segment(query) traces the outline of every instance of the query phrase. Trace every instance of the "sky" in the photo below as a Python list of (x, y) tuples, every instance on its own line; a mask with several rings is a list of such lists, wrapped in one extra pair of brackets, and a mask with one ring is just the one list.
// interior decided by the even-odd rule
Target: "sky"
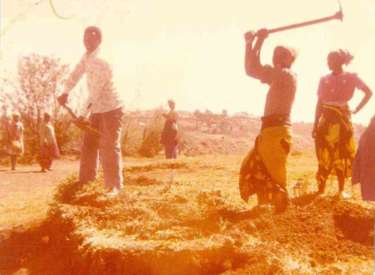
[[(16, 73), (17, 61), (21, 56), (36, 53), (58, 57), (72, 68), (79, 60), (83, 53), (82, 34), (87, 25), (98, 25), (103, 31), (102, 52), (114, 68), (115, 84), (125, 101), (125, 106), (128, 110), (153, 108), (166, 105), (168, 98), (174, 98), (180, 110), (208, 110), (220, 112), (225, 108), (230, 113), (247, 112), (261, 117), (268, 87), (247, 76), (244, 70), (244, 42), (243, 35), (246, 31), (264, 28), (271, 28), (332, 15), (338, 10), (338, 2), (334, 0), (261, 0), (235, 0), (231, 1), (203, 0), (176, 1), (170, 0), (52, 0), (58, 15), (53, 12), (48, 0), (1, 0), (0, 68), (10, 73)], [(266, 40), (262, 53), (262, 63), (270, 63), (273, 49), (277, 45), (286, 45), (295, 48), (299, 54), (293, 68), (298, 78), (298, 88), (292, 114), (293, 121), (313, 121), (316, 99), (316, 92), (320, 77), (328, 73), (326, 58), (330, 50), (341, 48), (348, 49), (356, 57), (346, 70), (356, 72), (375, 92), (375, 81), (373, 69), (375, 62), (375, 0), (341, 0), (344, 13), (344, 22), (337, 20), (322, 24), (273, 34)], [(366, 124), (375, 113), (375, 96), (359, 114), (352, 117), (355, 122)], [(359, 90), (350, 104), (354, 108), (363, 95)], [(74, 93), (86, 88), (84, 79)]]

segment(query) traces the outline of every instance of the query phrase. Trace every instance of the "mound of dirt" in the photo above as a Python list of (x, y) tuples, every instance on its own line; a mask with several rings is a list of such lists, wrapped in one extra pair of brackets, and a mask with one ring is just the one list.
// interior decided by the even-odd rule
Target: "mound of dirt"
[(348, 203), (344, 204), (342, 202), (335, 208), (334, 219), (335, 225), (344, 239), (349, 239), (362, 244), (370, 246), (374, 244), (374, 220), (375, 214), (374, 210), (364, 208), (352, 203)]
[[(371, 271), (373, 260), (372, 246), (374, 217), (370, 210), (352, 202), (337, 201), (333, 198), (314, 198), (312, 194), (298, 199), (285, 213), (278, 215), (267, 209), (245, 210), (237, 205), (233, 205), (218, 191), (200, 190), (179, 184), (170, 186), (159, 182), (151, 188), (141, 184), (130, 185), (128, 190), (115, 199), (108, 199), (104, 193), (99, 192), (101, 183), (97, 182), (83, 188), (78, 188), (72, 198), (70, 203), (57, 201), (53, 213), (59, 213), (62, 224), (70, 224), (72, 229), (69, 235), (77, 242), (73, 269), (80, 274), (150, 274), (238, 274), (244, 272), (255, 274), (287, 274), (303, 272), (307, 273), (360, 271), (364, 274)], [(151, 168), (143, 170), (152, 172)], [(60, 188), (60, 193), (66, 192)]]
[[(127, 169), (126, 173), (128, 184), (115, 199), (106, 194), (101, 180), (80, 187), (73, 178), (60, 185), (42, 232), (29, 237), (41, 249), (37, 259), (31, 257), (26, 250), (23, 266), (38, 274), (148, 274), (155, 275), (220, 274), (372, 274), (374, 259), (372, 248), (373, 239), (374, 209), (366, 206), (357, 201), (340, 201), (330, 197), (320, 197), (310, 194), (294, 199), (285, 213), (276, 214), (269, 208), (249, 208), (236, 197), (229, 196), (224, 184), (215, 186), (183, 181), (168, 182), (164, 179), (167, 167), (174, 167), (187, 178), (191, 179), (198, 168), (193, 162), (180, 161), (175, 164), (171, 162), (148, 164)], [(199, 167), (199, 173), (210, 171), (208, 178), (223, 178), (225, 169), (206, 162)], [(59, 262), (51, 269), (40, 261), (44, 258), (52, 263)], [(43, 249), (51, 255), (43, 255)]]
[(212, 154), (242, 154), (249, 150), (250, 142), (251, 139), (247, 136), (237, 137), (226, 135), (220, 135), (208, 134), (199, 132), (195, 132), (185, 132), (183, 136), (183, 141), (180, 147), (184, 155), (188, 156), (192, 156)]

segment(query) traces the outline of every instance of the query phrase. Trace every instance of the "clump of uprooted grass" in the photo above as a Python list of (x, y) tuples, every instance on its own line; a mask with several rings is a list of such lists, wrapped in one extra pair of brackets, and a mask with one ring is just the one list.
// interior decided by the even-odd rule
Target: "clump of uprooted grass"
[[(292, 208), (282, 215), (274, 216), (272, 212), (256, 213), (256, 211), (244, 213), (229, 204), (219, 191), (203, 191), (195, 192), (182, 187), (173, 187), (167, 192), (161, 184), (146, 190), (144, 186), (131, 186), (116, 199), (107, 199), (108, 203), (98, 207), (97, 203), (99, 192), (92, 193), (92, 188), (100, 188), (100, 182), (94, 182), (91, 187), (79, 191), (73, 199), (74, 204), (61, 206), (62, 219), (67, 219), (75, 226), (71, 234), (75, 240), (81, 240), (77, 250), (74, 269), (87, 274), (152, 274), (215, 274), (245, 270), (257, 272), (266, 271), (287, 274), (292, 271), (303, 270), (310, 273), (316, 268), (332, 264), (338, 260), (346, 260), (355, 254), (370, 259), (371, 248), (363, 244), (350, 240), (337, 241), (334, 223), (331, 213), (339, 213), (342, 207), (331, 201), (323, 199), (308, 208)], [(298, 246), (310, 253), (298, 259), (300, 251)], [(372, 218), (361, 212), (365, 220)], [(286, 246), (294, 248), (289, 252)], [(79, 203), (82, 197), (86, 198), (83, 202)]]
[[(163, 180), (166, 171), (159, 167), (171, 167), (172, 161), (165, 164), (158, 162), (126, 170), (127, 184), (117, 197), (111, 198), (106, 193), (101, 179), (81, 187), (72, 179), (61, 184), (50, 212), (64, 227), (70, 229), (67, 237), (74, 248), (69, 265), (74, 274), (219, 274), (293, 274), (303, 273), (308, 274), (325, 272), (329, 274), (344, 272), (355, 274), (359, 271), (364, 274), (371, 269), (373, 260), (372, 249), (373, 229), (369, 225), (375, 223), (371, 211), (356, 202), (340, 201), (326, 197), (321, 198), (310, 194), (293, 200), (287, 212), (277, 215), (267, 209), (256, 208), (251, 210), (238, 199), (227, 195), (235, 193), (225, 188), (237, 188), (237, 183), (230, 187), (224, 184), (219, 189), (203, 182), (194, 184), (191, 179), (197, 172), (190, 170), (203, 167), (189, 162), (182, 161), (181, 167), (190, 167), (181, 171), (178, 182), (167, 182)], [(198, 176), (200, 181), (221, 179), (225, 167), (216, 170), (217, 164), (208, 162), (203, 165), (206, 173)], [(357, 226), (361, 232), (360, 238), (351, 228)]]
[[(219, 216), (214, 217), (212, 209), (216, 204), (225, 204), (224, 200), (210, 201), (206, 200), (208, 196), (201, 193), (199, 196), (190, 198), (188, 194), (183, 194), (175, 190), (165, 191), (165, 186), (157, 186), (152, 189), (129, 189), (114, 199), (103, 197), (110, 203), (97, 207), (98, 197), (104, 196), (99, 192), (92, 192), (96, 188), (100, 189), (101, 182), (93, 182), (87, 187), (77, 187), (76, 192), (73, 196), (68, 196), (72, 203), (67, 203), (65, 193), (72, 193), (74, 182), (65, 183), (60, 190), (60, 198), (64, 198), (64, 203), (55, 205), (59, 210), (62, 219), (74, 224), (74, 229), (71, 234), (77, 240), (83, 240), (77, 248), (81, 259), (74, 270), (82, 269), (85, 274), (103, 274), (108, 271), (112, 274), (216, 274), (226, 270), (230, 266), (240, 265), (246, 259), (246, 255), (233, 245), (233, 239), (220, 233), (223, 226)], [(211, 213), (209, 218), (206, 213)]]
[(162, 184), (162, 181), (159, 180), (154, 178), (143, 175), (138, 176), (125, 177), (126, 179), (127, 185), (133, 185), (144, 186), (157, 185)]
[(125, 167), (125, 171), (124, 169), (125, 174), (128, 173), (132, 173), (147, 172), (156, 170), (160, 170), (181, 169), (188, 169), (190, 168), (189, 164), (183, 161), (158, 161), (160, 162), (143, 165), (137, 165)]
[(76, 205), (86, 205), (99, 207), (107, 205), (110, 201), (105, 198), (106, 191), (103, 184), (98, 184), (98, 182), (102, 182), (102, 179), (83, 185), (73, 177), (69, 178), (59, 185), (59, 188), (55, 194), (54, 198), (56, 202), (61, 203)]

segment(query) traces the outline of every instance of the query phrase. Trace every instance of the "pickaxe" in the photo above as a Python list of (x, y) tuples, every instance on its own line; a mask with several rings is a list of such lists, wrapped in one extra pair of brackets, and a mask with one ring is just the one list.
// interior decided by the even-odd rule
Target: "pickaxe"
[(91, 133), (97, 136), (100, 136), (100, 132), (95, 128), (91, 126), (89, 122), (81, 121), (78, 117), (72, 110), (68, 105), (65, 104), (60, 106), (64, 107), (72, 117), (73, 118), (73, 122), (76, 126), (84, 131), (90, 132)]
[(342, 21), (344, 16), (343, 15), (342, 7), (340, 1), (338, 1), (339, 5), (339, 11), (334, 14), (334, 15), (321, 18), (313, 20), (303, 22), (289, 25), (281, 27), (270, 29), (268, 31), (269, 34), (272, 33), (288, 30), (298, 28), (307, 26), (321, 23), (333, 20), (338, 20)]

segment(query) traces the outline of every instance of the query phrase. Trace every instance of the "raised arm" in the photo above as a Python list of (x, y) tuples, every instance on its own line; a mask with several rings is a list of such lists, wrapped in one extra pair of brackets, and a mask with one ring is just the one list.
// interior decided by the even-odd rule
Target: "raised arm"
[[(268, 35), (268, 31), (266, 29), (262, 29), (255, 34), (253, 32), (249, 32), (245, 34), (246, 47), (245, 54), (245, 70), (248, 75), (257, 79), (261, 79), (263, 70), (263, 67), (260, 60), (260, 54), (263, 43), (265, 39)], [(253, 45), (255, 37), (256, 39), (255, 45)]]

